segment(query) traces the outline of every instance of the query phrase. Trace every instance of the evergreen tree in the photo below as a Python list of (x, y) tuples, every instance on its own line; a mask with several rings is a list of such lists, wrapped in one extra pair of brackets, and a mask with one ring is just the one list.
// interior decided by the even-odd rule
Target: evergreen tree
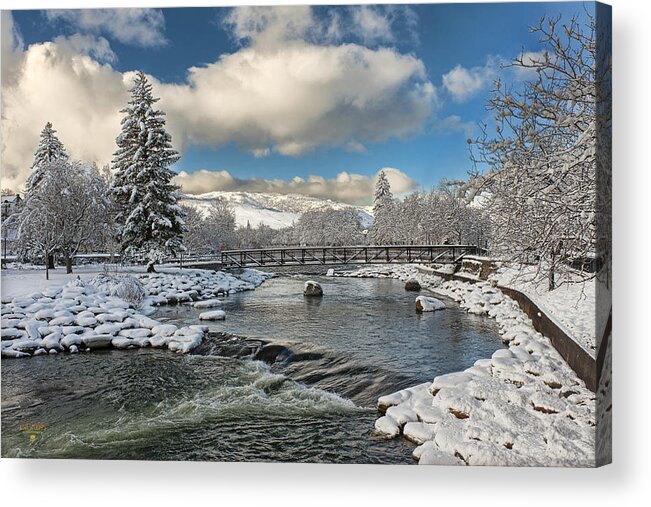
[(153, 96), (152, 87), (143, 72), (138, 72), (131, 93), (131, 99), (126, 108), (121, 111), (125, 116), (122, 121), (122, 130), (116, 141), (118, 149), (114, 154), (112, 165), (114, 175), (111, 192), (118, 205), (119, 211), (115, 220), (121, 228), (119, 238), (122, 251), (126, 254), (146, 253), (151, 265), (162, 258), (166, 252), (174, 253), (184, 250), (182, 236), (186, 229), (184, 221), (185, 213), (177, 203), (178, 187), (170, 183), (175, 174), (169, 167), (179, 159), (178, 153), (172, 148), (171, 137), (165, 130), (164, 112), (153, 108), (158, 99)]
[(393, 196), (391, 191), (390, 184), (385, 174), (384, 170), (382, 170), (379, 175), (376, 185), (374, 200), (374, 212), (376, 212), (380, 207), (384, 206), (388, 202), (393, 200)]
[(39, 144), (36, 150), (32, 167), (32, 173), (28, 179), (26, 185), (27, 193), (38, 186), (43, 178), (45, 167), (48, 164), (58, 159), (67, 160), (68, 156), (63, 145), (56, 135), (56, 130), (53, 129), (52, 123), (48, 121), (41, 132)]
[(374, 222), (371, 228), (370, 233), (371, 240), (376, 244), (385, 244), (394, 241), (393, 226), (394, 218), (393, 216), (395, 205), (389, 182), (384, 171), (380, 171), (376, 185), (373, 210), (374, 216)]

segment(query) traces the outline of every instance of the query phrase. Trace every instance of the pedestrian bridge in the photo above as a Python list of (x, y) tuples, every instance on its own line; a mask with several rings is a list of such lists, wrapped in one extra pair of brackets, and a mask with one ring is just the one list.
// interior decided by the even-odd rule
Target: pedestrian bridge
[(482, 248), (472, 245), (366, 245), (359, 246), (284, 247), (228, 250), (214, 257), (186, 258), (183, 263), (185, 267), (205, 268), (210, 267), (219, 269), (253, 267), (294, 266), (309, 265), (386, 264), (427, 263), (458, 263), (466, 255), (480, 255), (486, 252)]

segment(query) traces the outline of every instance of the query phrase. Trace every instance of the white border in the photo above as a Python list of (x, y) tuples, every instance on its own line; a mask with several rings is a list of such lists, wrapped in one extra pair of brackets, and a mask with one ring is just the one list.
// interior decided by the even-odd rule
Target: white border
[[(183, 463), (50, 460), (2, 460), (0, 464), (1, 498), (5, 505), (93, 505), (191, 505), (195, 503), (218, 505), (329, 505), (333, 503), (365, 505), (477, 505), (488, 506), (523, 505), (527, 507), (558, 505), (641, 505), (651, 497), (648, 460), (651, 455), (649, 432), (650, 404), (646, 367), (649, 348), (649, 293), (645, 290), (649, 277), (649, 216), (650, 164), (649, 157), (649, 90), (650, 10), (648, 1), (612, 0), (614, 7), (615, 174), (614, 185), (615, 309), (614, 464), (598, 470), (417, 467), (391, 466), (215, 463)], [(111, 1), (63, 1), (0, 0), (0, 8), (90, 7), (145, 6), (180, 6), (180, 1), (161, 0)], [(213, 0), (191, 0), (190, 6), (249, 4), (307, 3), (292, 1), (217, 2)], [(346, 3), (335, 0), (321, 3)]]

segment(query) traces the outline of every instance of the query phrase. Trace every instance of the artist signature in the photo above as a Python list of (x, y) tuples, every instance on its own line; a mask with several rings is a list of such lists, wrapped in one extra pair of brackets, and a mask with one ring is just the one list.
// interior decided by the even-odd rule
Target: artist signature
[(30, 442), (36, 442), (39, 436), (41, 436), (47, 428), (47, 425), (40, 423), (29, 423), (25, 424), (21, 424), (19, 428), (21, 433), (28, 437)]

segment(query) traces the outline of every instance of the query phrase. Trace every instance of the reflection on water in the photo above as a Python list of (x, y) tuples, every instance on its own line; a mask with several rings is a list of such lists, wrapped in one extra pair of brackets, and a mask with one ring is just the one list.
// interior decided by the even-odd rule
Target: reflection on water
[[(414, 312), (414, 293), (406, 293), (398, 281), (365, 279), (319, 279), (326, 293), (322, 301), (302, 297), (303, 277), (274, 278), (255, 291), (231, 296), (225, 299), (226, 321), (211, 325), (212, 330), (240, 335), (279, 345), (272, 355), (259, 354), (272, 366), (252, 359), (221, 357), (209, 341), (200, 354), (183, 356), (160, 350), (112, 351), (2, 361), (2, 455), (35, 457), (238, 461), (243, 460), (376, 463), (409, 463), (412, 446), (401, 439), (386, 442), (372, 437), (376, 396), (432, 379), (435, 375), (468, 367), (478, 358), (489, 356), (501, 344), (494, 321), (468, 315), (453, 304), (443, 312), (419, 315)], [(198, 312), (187, 306), (164, 307), (153, 317), (196, 323)], [(32, 429), (38, 425), (45, 426), (37, 435)], [(216, 346), (220, 337), (210, 338)]]

